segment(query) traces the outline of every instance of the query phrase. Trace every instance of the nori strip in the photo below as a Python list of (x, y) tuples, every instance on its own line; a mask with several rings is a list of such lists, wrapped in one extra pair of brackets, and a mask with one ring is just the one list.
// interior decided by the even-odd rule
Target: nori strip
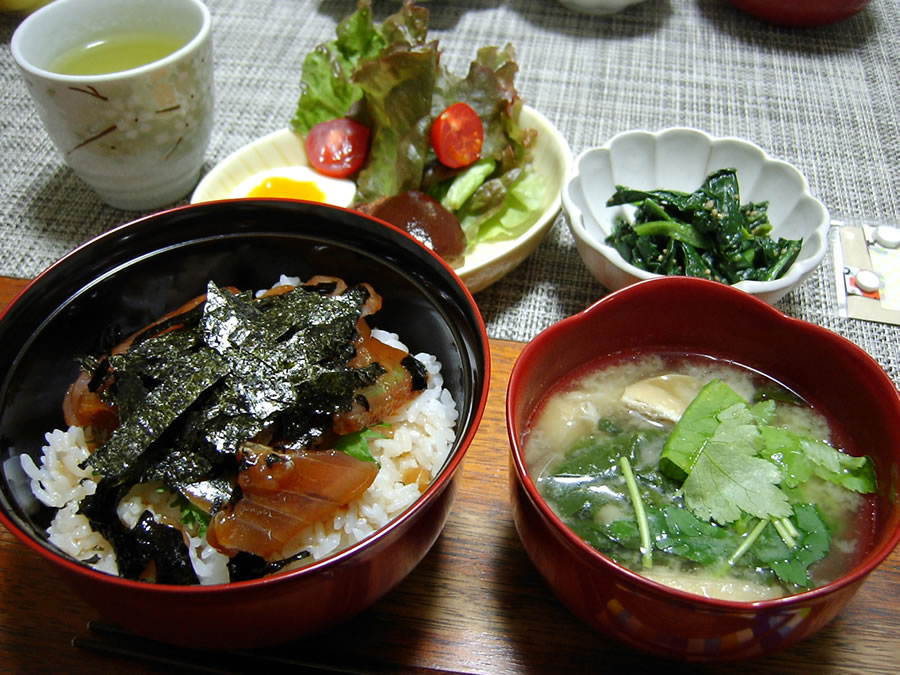
[(171, 356), (173, 361), (178, 363), (172, 367), (173, 376), (148, 392), (142, 406), (121, 423), (104, 445), (99, 448), (86, 460), (86, 464), (105, 477), (122, 481), (144, 452), (204, 391), (217, 382), (227, 373), (227, 363), (213, 351), (206, 349), (199, 352)]
[(401, 365), (410, 373), (412, 381), (411, 388), (414, 392), (424, 390), (427, 386), (427, 372), (423, 363), (410, 354), (401, 360)]
[[(209, 283), (206, 302), (141, 333), (126, 353), (86, 362), (99, 373), (111, 373), (112, 377), (96, 378), (105, 398), (119, 409), (120, 425), (108, 440), (84, 463), (103, 477), (95, 494), (82, 501), (81, 510), (115, 548), (122, 576), (137, 578), (154, 558), (160, 582), (195, 583), (183, 575), (182, 563), (191, 564), (176, 541), (182, 534), (145, 516), (132, 532), (124, 528), (115, 513), (116, 506), (131, 484), (156, 480), (185, 495), (191, 486), (217, 486), (213, 512), (240, 494), (231, 479), (237, 468), (237, 452), (242, 444), (264, 430), (277, 439), (291, 439), (280, 447), (303, 448), (328, 434), (334, 413), (351, 409), (356, 391), (373, 384), (386, 370), (377, 362), (357, 369), (346, 365), (355, 355), (356, 326), (369, 293), (363, 286), (352, 287), (340, 295), (329, 295), (335, 284), (318, 284), (255, 300), (249, 293), (232, 294)], [(305, 552), (288, 560), (271, 563), (241, 559), (232, 566), (233, 578), (248, 578), (276, 570), (288, 562), (306, 556)], [(413, 374), (414, 388), (425, 385), (422, 365), (410, 357), (402, 364)], [(161, 546), (166, 552), (163, 559), (152, 557)]]
[(192, 566), (182, 533), (179, 529), (157, 523), (150, 511), (145, 511), (134, 528), (130, 530), (123, 525), (116, 512), (117, 505), (127, 491), (126, 487), (113, 485), (112, 481), (103, 480), (94, 495), (85, 496), (78, 511), (89, 519), (94, 530), (102, 534), (115, 550), (119, 574), (125, 578), (136, 579), (143, 574), (151, 560), (155, 561), (157, 583), (196, 584), (198, 580)]
[(136, 578), (144, 571), (151, 560), (156, 564), (155, 583), (187, 585), (199, 583), (180, 529), (158, 523), (150, 511), (145, 511), (132, 531), (131, 543), (133, 547), (130, 555), (126, 557), (130, 567), (123, 572), (121, 567), (123, 560), (116, 551), (121, 573), (129, 578)]
[[(105, 395), (120, 408), (120, 426), (106, 443), (85, 462), (98, 473), (117, 482), (133, 481), (140, 474), (163, 477), (168, 485), (205, 479), (204, 468), (214, 474), (215, 453), (234, 455), (243, 442), (272, 426), (284, 415), (279, 428), (304, 445), (325, 434), (333, 413), (351, 408), (354, 391), (375, 381), (385, 370), (376, 364), (363, 368), (349, 368), (346, 364), (355, 354), (356, 325), (369, 292), (362, 286), (352, 287), (340, 296), (321, 294), (322, 286), (301, 287), (256, 301), (248, 293), (232, 294), (210, 282), (201, 312), (192, 311), (176, 316), (178, 328), (143, 340), (126, 353), (108, 358), (116, 377)], [(164, 462), (155, 470), (151, 462)]]
[(277, 572), (289, 563), (309, 557), (309, 551), (304, 550), (286, 559), (270, 562), (257, 555), (242, 551), (231, 557), (227, 565), (229, 573), (230, 581), (234, 582), (258, 578)]

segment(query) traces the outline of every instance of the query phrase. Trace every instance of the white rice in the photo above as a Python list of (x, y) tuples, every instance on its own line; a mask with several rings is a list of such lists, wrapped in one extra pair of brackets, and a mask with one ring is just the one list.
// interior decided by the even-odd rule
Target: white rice
[[(320, 560), (365, 538), (397, 516), (416, 500), (444, 465), (455, 438), (454, 430), (458, 412), (451, 393), (443, 388), (441, 365), (433, 355), (417, 353), (416, 358), (424, 364), (427, 372), (427, 388), (416, 398), (386, 420), (391, 438), (381, 438), (370, 441), (370, 448), (380, 467), (374, 482), (360, 498), (342, 508), (328, 521), (310, 526), (297, 537), (299, 545), (283, 552), (283, 558), (305, 549), (311, 554), (300, 565)], [(31, 481), (31, 490), (39, 501), (58, 510), (48, 530), (50, 541), (71, 556), (99, 570), (116, 574), (117, 566), (112, 548), (100, 534), (92, 530), (86, 517), (77, 513), (79, 502), (96, 490), (96, 484), (89, 472), (77, 467), (89, 454), (82, 430), (76, 426), (65, 431), (57, 430), (47, 433), (39, 468), (29, 455), (21, 455), (21, 466)], [(159, 484), (148, 484), (132, 489), (119, 504), (118, 515), (127, 528), (133, 527), (143, 512), (149, 509), (158, 521), (174, 524), (180, 512), (170, 506), (173, 494), (159, 491)], [(185, 534), (193, 567), (202, 584), (228, 583), (227, 558), (201, 539)], [(378, 340), (406, 350), (397, 335), (375, 329), (371, 334)]]

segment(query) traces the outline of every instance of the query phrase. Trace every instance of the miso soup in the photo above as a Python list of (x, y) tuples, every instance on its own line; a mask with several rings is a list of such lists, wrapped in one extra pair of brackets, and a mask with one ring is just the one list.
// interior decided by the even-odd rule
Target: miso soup
[(664, 584), (709, 597), (745, 601), (780, 597), (820, 586), (838, 578), (865, 554), (873, 531), (875, 476), (871, 458), (858, 456), (831, 430), (828, 419), (802, 398), (770, 378), (734, 363), (702, 356), (659, 353), (622, 357), (577, 375), (550, 392), (531, 421), (523, 454), (541, 494), (570, 529), (593, 547), (632, 570)]

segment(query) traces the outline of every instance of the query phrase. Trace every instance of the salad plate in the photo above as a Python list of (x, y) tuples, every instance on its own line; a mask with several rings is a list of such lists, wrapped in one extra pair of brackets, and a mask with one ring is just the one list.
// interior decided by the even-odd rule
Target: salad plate
[[(534, 251), (553, 224), (561, 206), (561, 191), (564, 178), (569, 172), (573, 159), (568, 143), (552, 123), (541, 113), (526, 105), (521, 108), (520, 126), (536, 129), (538, 133), (533, 155), (533, 165), (536, 171), (545, 180), (545, 199), (533, 223), (516, 238), (480, 242), (467, 253), (463, 264), (454, 270), (473, 294), (488, 287), (513, 270)], [(191, 203), (214, 201), (240, 197), (236, 191), (243, 182), (255, 174), (277, 169), (308, 165), (302, 137), (286, 127), (269, 134), (237, 150), (214, 167), (198, 184), (191, 197)]]

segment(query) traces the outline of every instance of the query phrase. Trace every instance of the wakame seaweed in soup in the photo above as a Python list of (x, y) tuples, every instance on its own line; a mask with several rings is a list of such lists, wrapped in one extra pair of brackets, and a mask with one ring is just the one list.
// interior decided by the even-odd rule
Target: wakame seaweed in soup
[(710, 597), (749, 601), (783, 596), (824, 585), (840, 575), (866, 552), (872, 529), (875, 476), (871, 459), (838, 451), (844, 439), (834, 439), (826, 418), (802, 399), (770, 379), (735, 364), (709, 358), (656, 354), (622, 359), (566, 383), (549, 394), (533, 420), (524, 455), (541, 493), (567, 526), (590, 545), (630, 569), (658, 582)]

